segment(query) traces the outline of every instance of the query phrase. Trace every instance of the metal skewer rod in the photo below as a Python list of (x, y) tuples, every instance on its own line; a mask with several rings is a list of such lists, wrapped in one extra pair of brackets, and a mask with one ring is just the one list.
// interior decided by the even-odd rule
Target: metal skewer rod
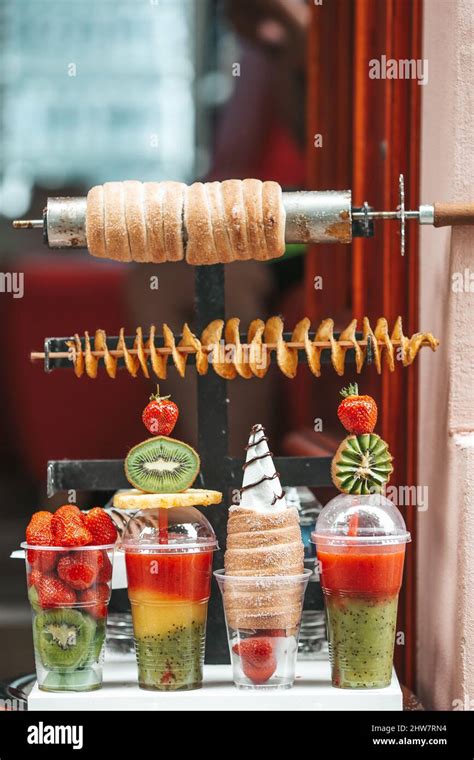
[[(30, 361), (44, 360), (47, 357), (51, 359), (71, 359), (77, 352), (72, 346), (70, 351), (50, 352), (30, 352)], [(187, 354), (195, 354), (196, 350), (192, 347), (184, 346), (175, 346), (180, 353)], [(305, 344), (301, 342), (287, 342), (285, 347), (301, 350), (305, 349)], [(311, 341), (312, 345), (317, 347), (330, 349), (332, 344), (328, 341)], [(163, 354), (172, 354), (172, 349), (168, 347), (155, 347), (156, 352)], [(108, 353), (112, 356), (119, 358), (124, 356), (124, 351), (110, 349)], [(354, 348), (354, 343), (350, 341), (337, 341), (338, 346), (350, 348)], [(100, 358), (106, 356), (105, 351), (90, 350), (91, 355)], [(277, 344), (273, 343), (265, 343), (260, 346), (269, 350), (277, 350)], [(215, 346), (202, 346), (202, 350), (209, 353), (215, 349)], [(368, 340), (357, 340), (357, 344), (362, 348), (367, 346)], [(401, 340), (391, 340), (391, 344), (395, 347), (401, 345)], [(136, 355), (139, 353), (138, 349), (128, 349), (129, 355)], [(251, 349), (251, 344), (241, 344), (242, 349)], [(421, 343), (421, 346), (430, 346), (429, 341), (425, 340)], [(378, 345), (382, 347), (386, 346), (385, 341), (378, 341)], [(149, 355), (151, 350), (144, 347), (143, 352)], [(85, 355), (85, 348), (83, 352)]]
[(17, 229), (42, 229), (44, 224), (43, 219), (37, 219), (33, 220), (15, 220), (12, 222), (12, 226)]
[[(353, 211), (352, 214), (353, 219), (364, 219), (366, 216), (371, 219), (381, 219), (388, 220), (393, 219), (395, 220), (400, 219), (401, 211), (369, 211), (366, 212), (362, 211)], [(420, 215), (420, 210), (410, 210), (405, 212), (405, 217), (408, 219), (419, 219)]]
[[(401, 216), (399, 211), (378, 211), (370, 210), (366, 212), (360, 211), (352, 211), (352, 219), (363, 219), (367, 216), (372, 219), (397, 219)], [(12, 222), (12, 226), (17, 229), (32, 229), (43, 228), (43, 219), (35, 219), (33, 220), (15, 220)], [(406, 218), (414, 219), (418, 219), (420, 215), (419, 210), (410, 210), (405, 212)]]
[[(352, 219), (362, 219), (366, 216), (373, 219), (398, 219), (400, 215), (400, 211), (376, 211), (370, 210), (366, 212), (360, 211), (352, 211)], [(12, 222), (12, 226), (17, 229), (24, 229), (43, 228), (43, 219), (36, 219), (34, 220), (15, 220)], [(410, 210), (405, 212), (407, 218), (415, 219), (419, 218), (420, 214), (419, 210)]]

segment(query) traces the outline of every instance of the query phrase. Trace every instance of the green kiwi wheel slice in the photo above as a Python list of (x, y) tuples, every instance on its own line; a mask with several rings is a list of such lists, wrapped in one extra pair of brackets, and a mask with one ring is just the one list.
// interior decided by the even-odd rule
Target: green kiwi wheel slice
[(392, 462), (393, 458), (389, 451), (387, 443), (374, 433), (359, 435), (349, 435), (341, 443), (332, 461), (331, 473), (334, 484), (340, 491), (350, 494), (367, 494), (380, 492), (385, 484), (389, 481), (393, 468)]
[(128, 481), (137, 489), (146, 493), (174, 493), (183, 491), (193, 484), (200, 470), (200, 458), (196, 451), (188, 445), (178, 440), (164, 436), (158, 436), (146, 440), (132, 448), (125, 459), (125, 471)]
[(86, 668), (91, 667), (95, 663), (99, 663), (101, 658), (103, 646), (106, 635), (106, 619), (98, 619), (94, 621), (96, 626), (93, 640), (89, 649), (88, 658), (81, 664), (81, 668)]
[(28, 590), (28, 598), (32, 607), (35, 612), (41, 612), (41, 607), (39, 603), (39, 596), (36, 588), (33, 584)]
[(96, 628), (96, 623), (90, 616), (70, 608), (58, 608), (43, 611), (35, 616), (33, 627), (33, 633), (37, 652), (45, 668), (55, 671), (66, 672), (75, 670), (82, 666), (88, 659)]

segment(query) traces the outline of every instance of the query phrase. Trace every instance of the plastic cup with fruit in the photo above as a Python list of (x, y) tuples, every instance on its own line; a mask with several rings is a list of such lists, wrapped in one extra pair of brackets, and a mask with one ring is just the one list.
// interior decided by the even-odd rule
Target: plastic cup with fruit
[(383, 493), (393, 471), (392, 457), (387, 443), (374, 431), (377, 421), (378, 411), (375, 399), (359, 393), (358, 385), (354, 383), (341, 390), (342, 400), (338, 407), (338, 417), (348, 434), (340, 444), (333, 458), (331, 470), (333, 482), (341, 493), (329, 502), (319, 514), (312, 539), (316, 546), (322, 588), (325, 602), (332, 681), (334, 687), (352, 689), (388, 687), (391, 681), (396, 627), (398, 596), (401, 587), (406, 544), (410, 539), (402, 515)]
[(26, 530), (26, 540), (21, 546), (25, 549), (28, 595), (32, 610), (33, 624), (33, 639), (38, 685), (42, 691), (86, 691), (101, 688), (108, 604), (110, 599), (114, 552), (117, 531), (111, 519), (103, 509), (95, 508), (84, 514), (74, 504), (60, 507), (54, 514), (45, 510), (34, 514)]
[(223, 598), (234, 684), (241, 689), (287, 689), (292, 687), (294, 682), (304, 594), (312, 570), (304, 570), (303, 574), (292, 576), (227, 576), (223, 570), (214, 571)]

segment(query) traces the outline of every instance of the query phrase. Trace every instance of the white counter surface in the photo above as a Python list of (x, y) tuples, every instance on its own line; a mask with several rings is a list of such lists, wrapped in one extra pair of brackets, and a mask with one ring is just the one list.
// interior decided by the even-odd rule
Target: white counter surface
[(331, 686), (329, 663), (325, 661), (302, 661), (297, 664), (297, 675), (294, 687), (287, 690), (271, 690), (257, 691), (237, 689), (232, 683), (230, 665), (205, 665), (203, 689), (180, 692), (152, 692), (139, 689), (136, 682), (136, 667), (134, 658), (128, 656), (120, 658), (108, 658), (104, 670), (104, 684), (102, 689), (93, 692), (71, 693), (53, 693), (41, 692), (35, 683), (28, 700), (28, 710), (180, 710), (204, 710), (215, 711), (238, 710), (281, 710), (285, 711), (312, 710), (316, 711), (333, 710), (402, 710), (402, 693), (394, 671), (391, 685), (384, 689), (350, 690), (336, 689)]

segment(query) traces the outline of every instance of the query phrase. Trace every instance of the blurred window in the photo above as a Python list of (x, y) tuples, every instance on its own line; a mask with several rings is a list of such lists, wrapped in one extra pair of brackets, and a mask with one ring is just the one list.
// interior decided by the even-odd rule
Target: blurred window
[(0, 213), (12, 217), (28, 210), (33, 185), (37, 184), (52, 189), (79, 183), (86, 187), (108, 180), (130, 178), (145, 180), (171, 178), (184, 181), (192, 181), (195, 171), (195, 105), (193, 101), (195, 70), (195, 25), (196, 3), (188, 0), (15, 0), (0, 0)]

